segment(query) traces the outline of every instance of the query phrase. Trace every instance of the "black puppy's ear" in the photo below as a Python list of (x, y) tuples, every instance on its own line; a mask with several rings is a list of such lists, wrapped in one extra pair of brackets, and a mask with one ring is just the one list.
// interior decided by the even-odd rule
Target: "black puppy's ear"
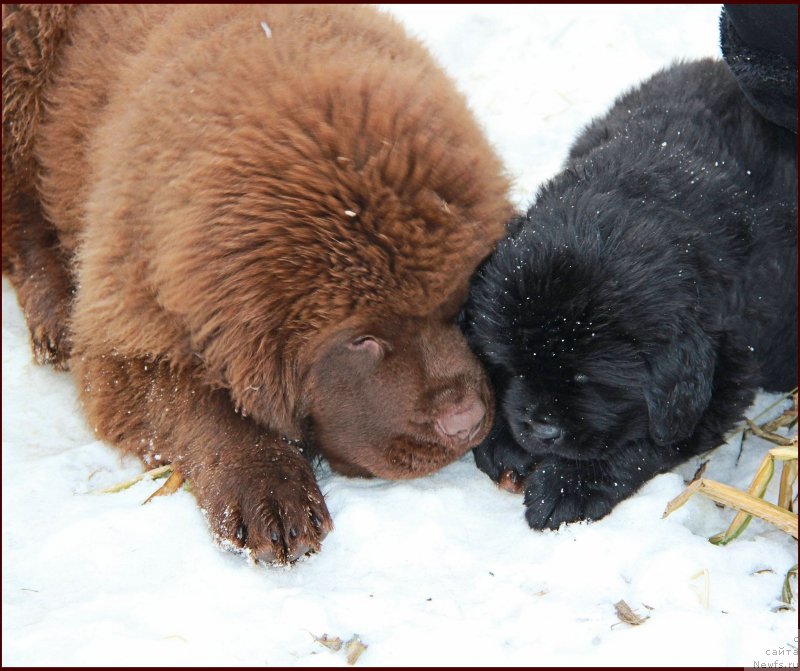
[(709, 337), (696, 324), (687, 325), (660, 351), (655, 352), (648, 359), (651, 374), (650, 379), (644, 390), (645, 399), (648, 407), (650, 432), (656, 443), (663, 445), (689, 438), (711, 399), (716, 358), (715, 349)]

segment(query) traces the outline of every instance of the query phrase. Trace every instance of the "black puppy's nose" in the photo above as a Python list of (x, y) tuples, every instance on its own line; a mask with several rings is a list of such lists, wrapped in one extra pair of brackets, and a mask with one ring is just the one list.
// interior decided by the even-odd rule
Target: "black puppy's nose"
[(525, 430), (534, 437), (538, 439), (547, 441), (556, 439), (560, 437), (562, 433), (561, 427), (548, 417), (539, 417), (539, 418), (528, 420), (523, 423)]
[(557, 438), (561, 435), (561, 428), (554, 424), (547, 422), (533, 422), (531, 430), (534, 436), (542, 440), (553, 440)]

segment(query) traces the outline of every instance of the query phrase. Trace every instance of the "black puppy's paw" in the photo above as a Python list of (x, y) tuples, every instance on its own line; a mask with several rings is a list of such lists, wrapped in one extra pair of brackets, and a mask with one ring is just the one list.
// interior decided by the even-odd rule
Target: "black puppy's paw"
[(524, 483), (526, 518), (532, 529), (558, 529), (561, 524), (584, 520), (597, 520), (608, 514), (623, 497), (613, 483), (608, 483), (599, 478), (603, 469), (595, 463), (569, 461), (555, 457), (549, 457), (539, 463), (534, 471), (530, 473)]
[(476, 466), (504, 489), (517, 493), (522, 493), (522, 483), (535, 464), (536, 459), (529, 453), (518, 446), (505, 426), (496, 424), (488, 436), (474, 451)]

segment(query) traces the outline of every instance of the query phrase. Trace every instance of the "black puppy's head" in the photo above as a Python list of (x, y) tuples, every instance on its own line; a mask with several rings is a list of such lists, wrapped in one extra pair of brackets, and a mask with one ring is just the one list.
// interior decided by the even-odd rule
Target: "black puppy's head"
[(572, 459), (586, 460), (609, 457), (617, 445), (646, 439), (661, 445), (688, 439), (710, 399), (714, 365), (713, 346), (693, 316), (691, 278), (679, 277), (670, 264), (670, 252), (652, 255), (643, 245), (630, 252), (631, 240), (613, 240), (591, 219), (576, 220), (574, 214), (554, 218), (552, 212), (537, 213), (535, 209), (510, 226), (511, 233), (476, 273), (464, 317), (469, 341), (487, 367), (495, 389), (498, 404), (497, 421), (506, 421), (511, 435), (521, 448), (535, 455), (555, 454)]

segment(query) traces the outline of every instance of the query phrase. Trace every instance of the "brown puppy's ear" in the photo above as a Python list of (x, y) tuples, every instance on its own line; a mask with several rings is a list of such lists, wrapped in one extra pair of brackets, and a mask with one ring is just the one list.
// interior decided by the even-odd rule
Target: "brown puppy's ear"
[(684, 325), (672, 340), (660, 351), (655, 352), (648, 359), (651, 376), (644, 390), (649, 416), (650, 433), (656, 444), (665, 445), (689, 438), (694, 431), (696, 425), (711, 400), (716, 357), (713, 343), (697, 324)]

